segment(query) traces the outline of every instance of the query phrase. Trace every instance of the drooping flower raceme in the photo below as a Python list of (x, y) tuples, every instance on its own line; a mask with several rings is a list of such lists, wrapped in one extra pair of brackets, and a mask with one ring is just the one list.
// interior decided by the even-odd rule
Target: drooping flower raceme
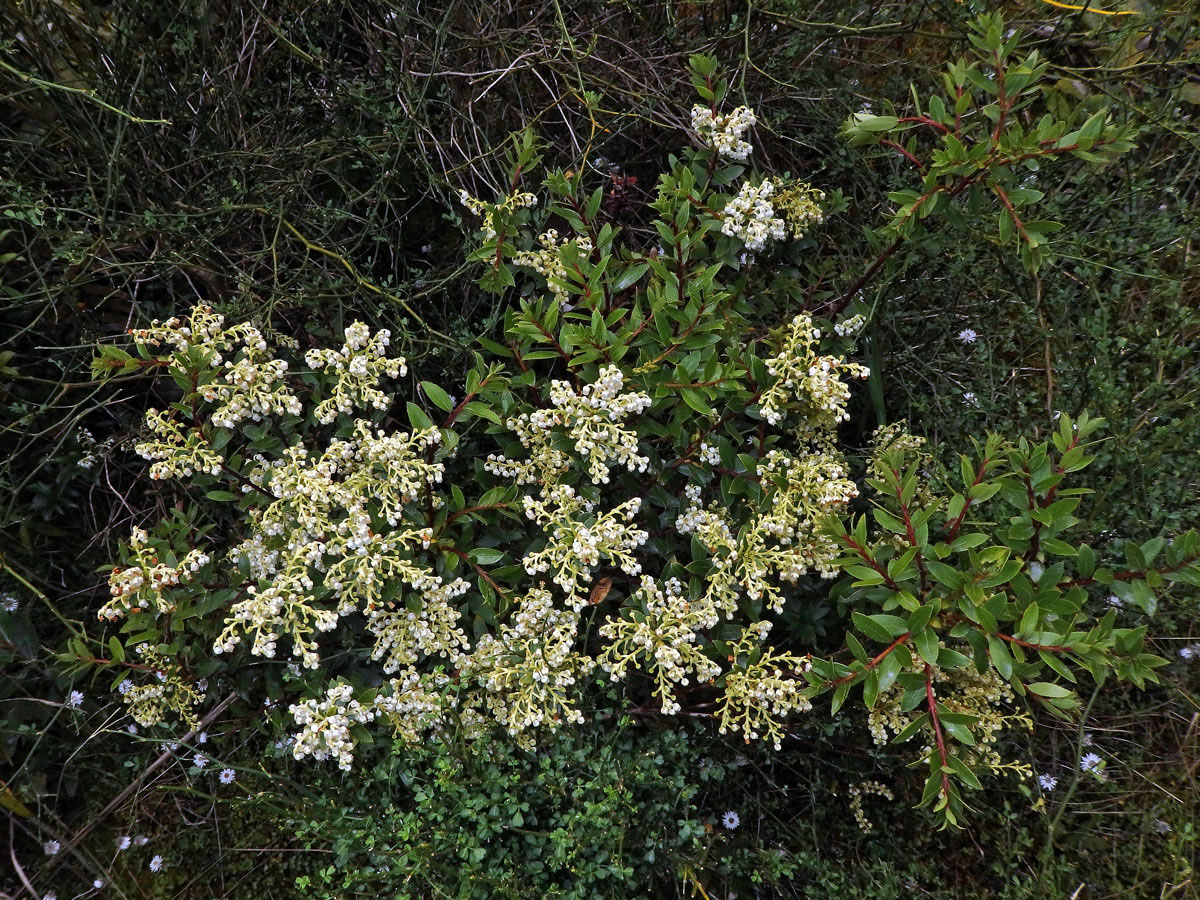
[(843, 357), (818, 355), (817, 348), (821, 334), (808, 314), (801, 313), (794, 317), (786, 333), (779, 354), (767, 360), (767, 371), (777, 379), (760, 398), (760, 409), (764, 419), (773, 425), (780, 423), (789, 407), (801, 414), (801, 427), (806, 434), (831, 433), (839, 423), (849, 418), (845, 408), (850, 396), (849, 388), (841, 376), (867, 378), (871, 370), (859, 364), (846, 362)]
[(727, 115), (718, 115), (709, 107), (697, 103), (691, 110), (692, 126), (704, 144), (726, 158), (738, 161), (746, 161), (754, 149), (744, 138), (745, 134), (757, 121), (754, 111), (746, 106), (739, 106)]
[(748, 182), (744, 183), (736, 196), (728, 202), (722, 212), (723, 219), (721, 230), (723, 234), (741, 239), (748, 251), (759, 251), (764, 248), (768, 239), (783, 240), (787, 238), (787, 229), (785, 221), (776, 215), (774, 207), (768, 199), (775, 190), (775, 184), (769, 179), (765, 179), (757, 186)]
[(681, 581), (671, 578), (661, 585), (649, 576), (643, 576), (639, 590), (633, 596), (638, 605), (620, 617), (611, 617), (601, 626), (600, 635), (611, 642), (599, 658), (600, 665), (615, 680), (625, 679), (631, 666), (648, 668), (655, 682), (654, 694), (660, 699), (664, 714), (677, 713), (681, 707), (674, 694), (674, 685), (687, 686), (693, 678), (698, 683), (705, 683), (717, 677), (722, 670), (703, 651), (697, 642), (701, 632), (716, 625), (719, 619), (716, 609), (709, 603), (690, 601)]
[(344, 330), (345, 342), (343, 348), (337, 351), (323, 348), (309, 350), (304, 358), (313, 369), (336, 373), (337, 378), (329, 392), (329, 396), (316, 405), (315, 414), (319, 422), (331, 424), (339, 414), (351, 414), (355, 408), (387, 409), (392, 400), (376, 387), (382, 375), (392, 378), (402, 377), (407, 373), (406, 360), (402, 357), (389, 358), (385, 353), (390, 342), (390, 331), (382, 329), (372, 335), (368, 327), (362, 322), (355, 322)]
[(611, 365), (601, 370), (596, 381), (577, 391), (564, 381), (552, 381), (550, 393), (551, 407), (511, 418), (505, 423), (529, 453), (529, 459), (520, 461), (498, 454), (488, 455), (485, 469), (499, 476), (512, 478), (519, 484), (533, 483), (559, 475), (571, 467), (570, 457), (553, 445), (554, 429), (562, 427), (573, 442), (576, 452), (588, 461), (588, 472), (593, 484), (609, 483), (611, 463), (616, 463), (631, 471), (645, 471), (649, 461), (638, 453), (638, 439), (635, 431), (621, 424), (622, 420), (647, 410), (652, 404), (651, 398), (643, 392), (622, 392), (625, 377), (617, 366)]

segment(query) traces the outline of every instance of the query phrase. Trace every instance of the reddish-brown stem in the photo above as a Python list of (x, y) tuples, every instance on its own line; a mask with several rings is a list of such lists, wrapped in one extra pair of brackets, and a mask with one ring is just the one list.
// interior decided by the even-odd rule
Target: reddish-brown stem
[(950, 794), (949, 778), (946, 771), (948, 755), (938, 713), (938, 704), (933, 690), (932, 671), (931, 667), (927, 662), (925, 665), (927, 706), (934, 731), (941, 772), (942, 788), (942, 796), (948, 799)]
[(918, 545), (907, 502), (903, 498), (903, 492), (901, 482), (901, 473), (893, 468), (892, 473), (896, 483), (895, 493), (903, 518), (910, 547), (917, 549), (916, 560), (920, 577), (922, 594), (928, 593), (928, 577), (921, 551)]
[(883, 567), (859, 544), (854, 539), (847, 530), (841, 537), (844, 542), (850, 547), (869, 565), (879, 574), (883, 577), (886, 584), (893, 590), (899, 592), (900, 588)]
[[(863, 672), (872, 670), (878, 666), (882, 661), (898, 647), (908, 643), (912, 637), (911, 632), (906, 632), (879, 654), (865, 664)], [(827, 683), (826, 687), (833, 687), (855, 679), (860, 676), (862, 672), (853, 672)]]
[(995, 636), (1007, 642), (1026, 648), (1039, 651), (1054, 652), (1068, 652), (1071, 648), (1065, 646), (1055, 645), (1043, 645), (1027, 642), (999, 632), (995, 632)]
[(508, 508), (511, 504), (507, 503), (501, 503), (499, 504), (485, 504), (465, 508), (457, 511), (448, 516), (444, 525), (447, 525), (461, 516), (476, 512), (487, 510)]
[(925, 116), (911, 116), (909, 117), (902, 117), (898, 119), (898, 123), (915, 123), (924, 124), (934, 128), (945, 134), (949, 134), (950, 130), (945, 126), (935, 120)]
[(1013, 222), (1016, 229), (1023, 239), (1032, 246), (1033, 242), (1007, 194), (999, 184), (993, 183), (992, 187), (1006, 209)]
[(881, 144), (895, 149), (917, 168), (920, 172), (924, 173), (925, 167), (923, 163), (915, 156), (899, 143), (888, 139), (882, 139)]
[(959, 515), (955, 518), (945, 533), (945, 540), (949, 542), (953, 541), (962, 525), (966, 515), (973, 502), (970, 496), (970, 489), (980, 484), (992, 460), (985, 457), (978, 470), (975, 479), (966, 494), (963, 508)]

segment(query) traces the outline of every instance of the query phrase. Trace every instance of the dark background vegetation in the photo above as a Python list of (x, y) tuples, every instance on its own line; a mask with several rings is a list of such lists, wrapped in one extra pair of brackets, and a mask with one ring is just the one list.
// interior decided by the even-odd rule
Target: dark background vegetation
[[(202, 301), (305, 342), (357, 317), (391, 328), (419, 377), (452, 387), (462, 376), (475, 335), (493, 335), (507, 301), (479, 292), (464, 259), (474, 232), (455, 199), (460, 188), (485, 198), (507, 189), (503, 153), (511, 133), (532, 126), (550, 166), (570, 166), (590, 146), (593, 184), (612, 183), (609, 214), (637, 237), (658, 172), (683, 140), (692, 97), (684, 62), (701, 49), (723, 61), (736, 99), (757, 109), (755, 165), (843, 191), (849, 207), (823, 227), (810, 269), (815, 309), (836, 302), (876, 257), (870, 238), (890, 191), (912, 181), (899, 155), (848, 148), (836, 133), (849, 113), (936, 89), (939, 69), (962, 51), (966, 21), (996, 7), (1053, 63), (1045, 103), (1070, 95), (1141, 127), (1137, 151), (1104, 168), (1065, 167), (1048, 183), (1045, 216), (1064, 222), (1057, 263), (1030, 277), (979, 232), (941, 228), (901, 248), (859, 297), (875, 309), (866, 344), (880, 402), (864, 402), (844, 437), (858, 445), (880, 417), (908, 419), (947, 459), (986, 429), (1040, 436), (1058, 412), (1103, 414), (1111, 425), (1087, 481), (1086, 538), (1111, 545), (1200, 525), (1200, 247), (1200, 41), (1197, 3), (1120, 2), (1135, 15), (1104, 17), (1031, 0), (656, 2), (174, 2), (0, 2), (0, 589), (21, 605), (0, 615), (0, 796), (7, 815), (0, 893), (75, 896), (103, 872), (111, 895), (134, 897), (531, 896), (1068, 897), (1196, 897), (1199, 664), (1177, 654), (1197, 636), (1195, 597), (1162, 609), (1152, 624), (1159, 652), (1173, 659), (1160, 688), (1104, 694), (1079, 732), (1045, 723), (1044, 739), (1009, 753), (1061, 778), (1044, 811), (1011, 779), (978, 796), (970, 832), (938, 835), (910, 808), (920, 791), (891, 754), (874, 749), (860, 722), (813, 720), (778, 754), (723, 743), (699, 724), (679, 736), (657, 724), (609, 722), (549, 746), (540, 760), (503, 747), (480, 759), (377, 755), (377, 767), (350, 779), (287, 759), (262, 713), (235, 702), (212, 719), (210, 753), (239, 771), (236, 790), (174, 762), (148, 772), (162, 745), (128, 733), (106, 678), (69, 684), (54, 656), (103, 602), (103, 566), (132, 525), (162, 517), (175, 498), (146, 480), (132, 450), (141, 411), (162, 399), (139, 373), (102, 384), (88, 374), (94, 344)], [(847, 786), (871, 777), (894, 786), (897, 801), (865, 800), (875, 830), (862, 835), (849, 811)], [(1111, 761), (1108, 781), (1071, 784), (1077, 742), (1086, 733)], [(40, 843), (87, 829), (76, 850), (50, 859)], [(151, 836), (146, 847), (114, 855), (112, 840), (125, 833)], [(72, 687), (88, 694), (81, 713), (60, 706)], [(83, 428), (100, 444), (91, 469), (78, 465), (91, 448)], [(146, 870), (151, 852), (166, 857), (161, 875)], [(723, 811), (738, 811), (739, 829), (722, 829)], [(594, 116), (582, 100), (585, 90), (602, 97)], [(533, 812), (546, 829), (512, 826)]]

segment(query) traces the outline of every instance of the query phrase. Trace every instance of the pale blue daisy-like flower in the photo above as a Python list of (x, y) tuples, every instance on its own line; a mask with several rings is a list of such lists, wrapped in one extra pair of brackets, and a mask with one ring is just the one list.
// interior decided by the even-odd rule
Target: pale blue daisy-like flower
[(735, 811), (730, 810), (725, 812), (722, 817), (722, 823), (725, 828), (729, 830), (733, 830), (739, 827), (740, 823), (740, 818)]
[(1085, 773), (1098, 772), (1103, 763), (1103, 761), (1099, 755), (1095, 753), (1087, 753), (1080, 761), (1080, 770)]
[(82, 691), (72, 690), (67, 698), (66, 705), (71, 708), (78, 708), (82, 703), (85, 697)]
[(230, 784), (235, 780), (236, 774), (234, 770), (230, 768), (226, 768), (221, 771), (219, 775), (219, 779), (222, 784)]
[(957, 336), (960, 341), (968, 344), (973, 343), (977, 340), (978, 336), (977, 332), (971, 328), (965, 328), (959, 332)]
[(1043, 774), (1038, 776), (1038, 784), (1043, 791), (1048, 792), (1053, 791), (1057, 784), (1057, 778), (1048, 774)]
[(160, 855), (154, 855), (149, 863), (149, 871), (156, 873), (160, 871), (163, 865), (163, 857)]
[(200, 753), (196, 753), (193, 757), (193, 764), (198, 768), (203, 768), (208, 765), (209, 759)]
[(51, 856), (57, 855), (62, 847), (59, 842), (55, 840), (52, 840), (44, 843), (43, 848), (45, 854)]

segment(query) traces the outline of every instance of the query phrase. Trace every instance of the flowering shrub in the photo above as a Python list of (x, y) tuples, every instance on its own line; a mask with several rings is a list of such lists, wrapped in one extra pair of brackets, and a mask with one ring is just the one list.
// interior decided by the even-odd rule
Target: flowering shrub
[[(1130, 567), (1116, 572), (1062, 537), (1079, 499), (1061, 480), (1083, 466), (1097, 420), (1064, 417), (1053, 447), (987, 439), (958, 492), (943, 486), (919, 440), (894, 427), (879, 432), (861, 486), (836, 432), (849, 417), (850, 383), (870, 370), (850, 360), (866, 311), (853, 308), (831, 319), (804, 310), (809, 291), (788, 269), (765, 264), (810, 252), (825, 195), (809, 184), (748, 174), (750, 110), (720, 113), (727, 90), (710, 58), (694, 57), (692, 79), (705, 102), (692, 115), (700, 145), (673, 159), (657, 185), (651, 240), (623, 234), (602, 216), (603, 189), (587, 192), (582, 173), (549, 173), (547, 212), (570, 236), (536, 221), (537, 195), (516, 189), (538, 160), (531, 136), (516, 142), (510, 194), (494, 203), (461, 197), (480, 222), (484, 288), (521, 291), (505, 316), (502, 342), (486, 338), (458, 398), (427, 380), (408, 388), (406, 360), (389, 356), (389, 334), (352, 322), (339, 349), (269, 348), (260, 330), (201, 308), (133, 334), (136, 356), (106, 346), (96, 369), (162, 368), (183, 393), (166, 411), (150, 411), (141, 454), (192, 499), (233, 507), (231, 529), (211, 540), (193, 508), (136, 535), (110, 578), (114, 598), (100, 618), (124, 621), (125, 645), (153, 651), (134, 671), (167, 687), (123, 693), (139, 723), (190, 715), (201, 697), (191, 681), (261, 670), (272, 697), (289, 696), (297, 758), (331, 759), (348, 770), (370, 724), (412, 743), (451, 733), (469, 739), (499, 727), (525, 745), (582, 718), (595, 678), (621, 682), (640, 713), (711, 709), (721, 731), (782, 746), (790, 718), (829, 693), (836, 713), (855, 691), (878, 741), (918, 742), (930, 775), (924, 799), (948, 825), (962, 817), (961, 785), (978, 788), (980, 772), (1022, 771), (996, 749), (1003, 728), (1031, 723), (1023, 702), (1066, 716), (1078, 670), (1145, 683), (1163, 661), (1143, 651), (1145, 628), (1116, 628), (1113, 609), (1094, 621), (1087, 588), (1097, 583), (1149, 611), (1168, 580), (1198, 582), (1199, 537), (1129, 546)], [(821, 582), (844, 575), (832, 594), (848, 617), (840, 654), (768, 642), (780, 615), (790, 606), (824, 602)], [(1014, 509), (997, 524), (982, 516), (995, 495)], [(877, 533), (868, 534), (862, 488), (867, 487)]]

